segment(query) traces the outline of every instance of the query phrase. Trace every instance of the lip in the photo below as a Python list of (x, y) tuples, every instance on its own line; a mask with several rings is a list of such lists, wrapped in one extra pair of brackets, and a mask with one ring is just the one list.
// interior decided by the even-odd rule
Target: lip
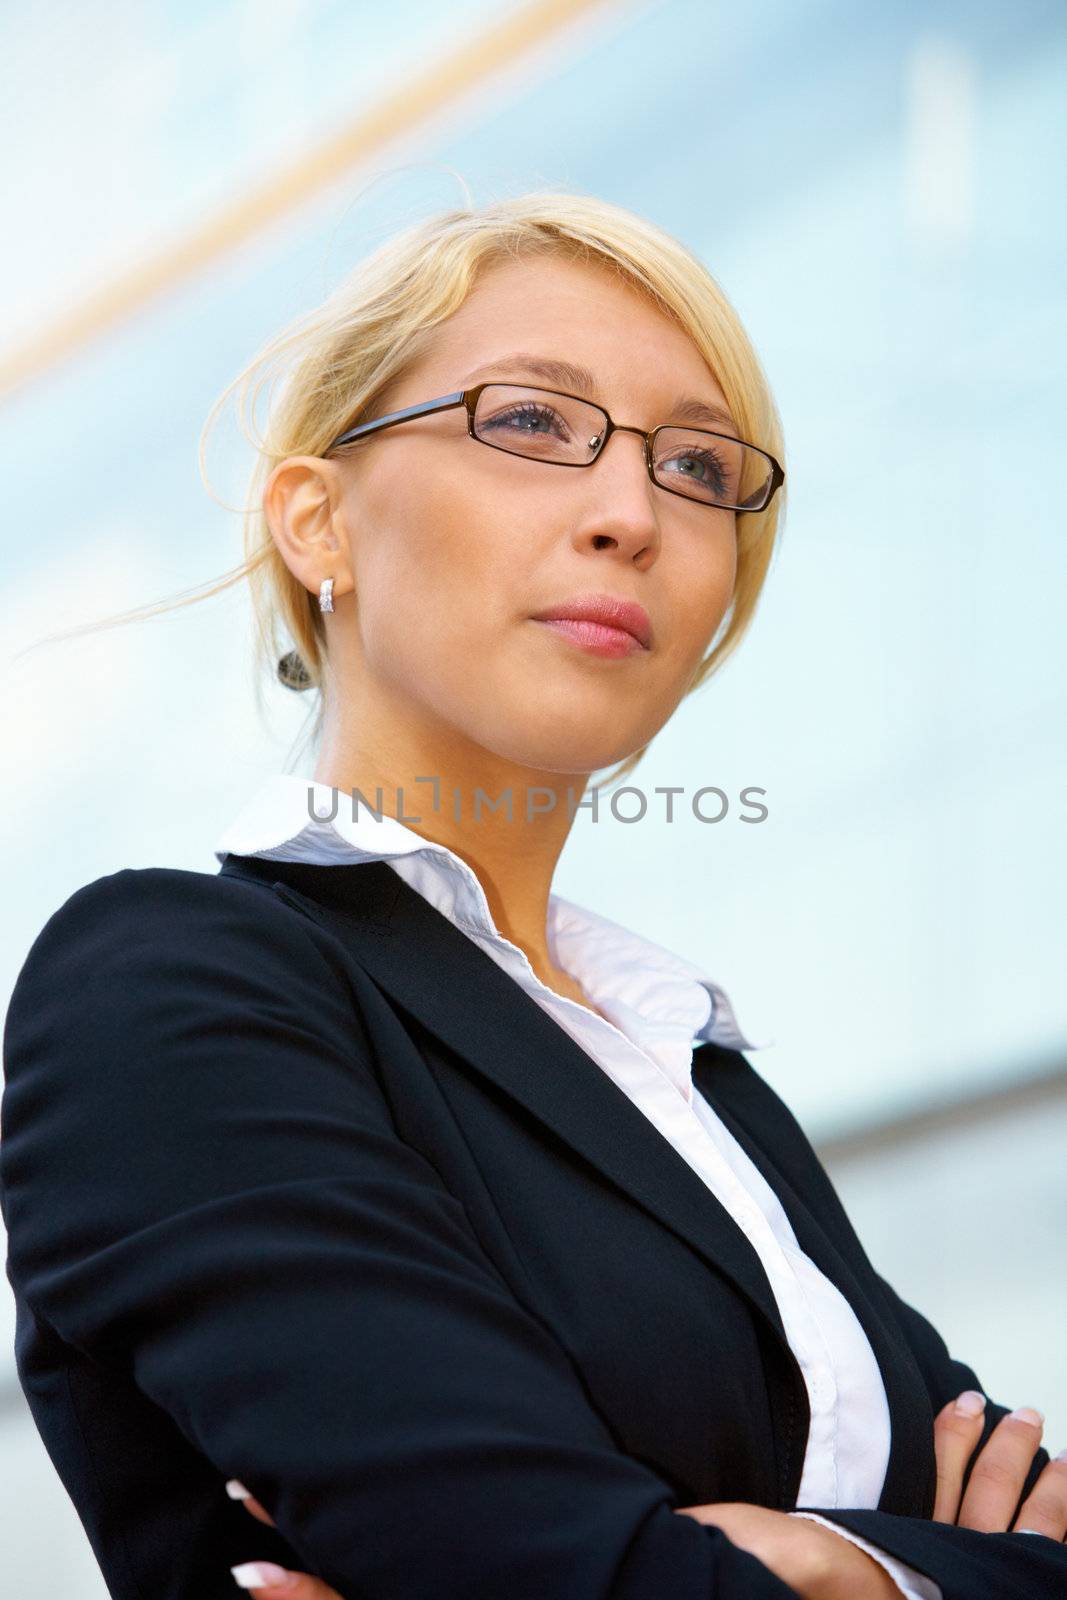
[[(544, 622), (571, 622), (595, 624), (603, 632), (602, 637), (606, 644), (611, 639), (608, 630), (626, 633), (644, 650), (650, 649), (652, 644), (652, 629), (648, 614), (639, 603), (604, 593), (586, 593), (547, 607), (535, 614), (533, 619)], [(594, 646), (597, 634), (588, 629), (585, 638), (572, 629), (572, 637)]]

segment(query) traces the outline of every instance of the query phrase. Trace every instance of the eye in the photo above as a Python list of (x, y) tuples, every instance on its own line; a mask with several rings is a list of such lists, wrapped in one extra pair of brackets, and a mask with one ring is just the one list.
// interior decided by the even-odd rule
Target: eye
[(495, 429), (510, 429), (521, 433), (534, 434), (546, 431), (554, 432), (559, 438), (569, 438), (570, 434), (563, 419), (555, 408), (541, 402), (526, 401), (511, 406), (491, 417), (479, 421), (480, 431), (491, 431)]
[(673, 462), (694, 462), (703, 470), (703, 478), (692, 471), (683, 471), (680, 475), (692, 478), (697, 483), (706, 488), (711, 487), (717, 492), (722, 493), (728, 488), (728, 472), (726, 464), (717, 451), (703, 447), (685, 449), (674, 456), (662, 459), (657, 464), (657, 472), (662, 471)]

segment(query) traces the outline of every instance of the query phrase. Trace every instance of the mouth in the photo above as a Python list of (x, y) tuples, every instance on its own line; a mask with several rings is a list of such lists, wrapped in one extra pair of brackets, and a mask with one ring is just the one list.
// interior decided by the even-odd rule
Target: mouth
[(633, 635), (621, 629), (592, 622), (574, 619), (532, 618), (537, 624), (550, 630), (569, 640), (585, 652), (612, 658), (626, 657), (632, 654), (645, 654), (644, 648)]
[(583, 650), (612, 657), (620, 657), (647, 652), (652, 646), (652, 632), (650, 620), (644, 608), (636, 602), (605, 594), (586, 594), (545, 608), (531, 618), (566, 638)]

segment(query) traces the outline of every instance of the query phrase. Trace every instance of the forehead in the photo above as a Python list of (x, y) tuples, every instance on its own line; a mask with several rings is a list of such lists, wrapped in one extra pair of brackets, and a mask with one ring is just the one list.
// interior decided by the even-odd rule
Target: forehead
[[(673, 395), (681, 388), (726, 410), (726, 398), (691, 336), (641, 289), (606, 266), (547, 257), (494, 263), (479, 279), (464, 305), (438, 328), (424, 365), (447, 385), (466, 383), (468, 375), (515, 351), (584, 369), (593, 376), (604, 403), (654, 396), (668, 388)], [(565, 388), (584, 393), (584, 386), (561, 384)]]

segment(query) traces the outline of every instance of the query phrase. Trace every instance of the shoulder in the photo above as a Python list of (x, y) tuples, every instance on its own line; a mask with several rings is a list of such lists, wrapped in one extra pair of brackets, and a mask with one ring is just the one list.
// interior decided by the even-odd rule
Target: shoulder
[(124, 868), (99, 877), (74, 890), (50, 916), (38, 936), (38, 941), (61, 934), (70, 936), (111, 923), (143, 924), (147, 927), (162, 925), (179, 934), (185, 927), (208, 920), (225, 921), (229, 915), (256, 922), (263, 918), (271, 920), (286, 910), (267, 885), (229, 875), (165, 867)]
[(49, 917), (30, 949), (86, 940), (106, 944), (121, 932), (137, 946), (156, 936), (172, 946), (183, 941), (198, 941), (208, 934), (220, 938), (283, 939), (310, 925), (309, 920), (276, 894), (268, 883), (225, 874), (164, 867), (125, 868), (101, 876), (74, 890)]
[(166, 868), (122, 869), (84, 884), (62, 903), (38, 934), (16, 980), (3, 1024), (2, 1165), (9, 1183), (24, 1150), (47, 1151), (59, 1162), (83, 1139), (116, 1150), (122, 1132), (132, 1140), (150, 1136), (160, 1148), (194, 1123), (200, 1139), (214, 1116), (244, 1118), (246, 1105), (276, 1097), (296, 1118), (338, 1095), (352, 1099), (359, 1069), (368, 1095), (374, 1057), (367, 1014), (368, 985), (332, 936), (266, 886), (231, 877)]
[(290, 993), (331, 984), (337, 977), (338, 950), (319, 926), (274, 893), (270, 885), (232, 876), (165, 867), (125, 868), (99, 877), (74, 890), (49, 917), (34, 939), (17, 976), (7, 1012), (5, 1037), (29, 1017), (57, 1019), (73, 1009), (78, 1027), (85, 1031), (97, 1017), (116, 1021), (148, 994), (185, 1000), (242, 988), (246, 998), (283, 986)]
[(390, 1132), (389, 1116), (377, 1088), (363, 996), (336, 940), (262, 883), (172, 868), (138, 868), (109, 873), (76, 889), (49, 918), (34, 942), (16, 981), (4, 1023), (0, 1203), (31, 1238), (30, 1213), (54, 1204), (68, 1218), (84, 1207), (131, 1204), (143, 1216), (142, 1196), (191, 1194), (199, 1180), (227, 1183), (243, 1169), (267, 1185), (267, 1171), (295, 1158), (362, 1116), (377, 1131)]

